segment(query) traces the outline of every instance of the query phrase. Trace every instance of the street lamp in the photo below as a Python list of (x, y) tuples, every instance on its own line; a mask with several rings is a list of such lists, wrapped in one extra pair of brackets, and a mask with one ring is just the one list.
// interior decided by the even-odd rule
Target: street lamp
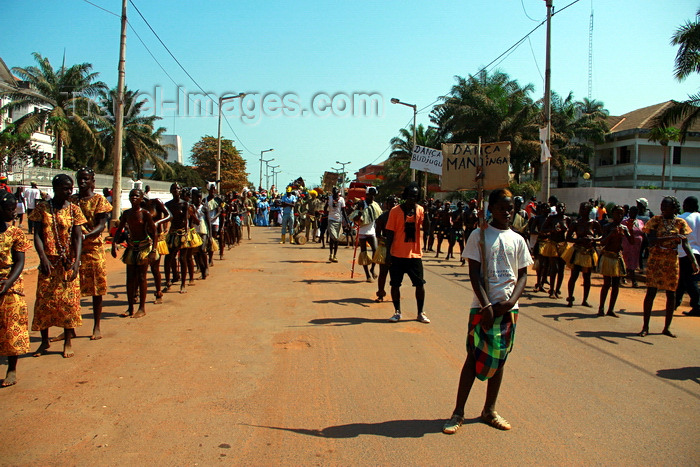
[(280, 166), (275, 166), (272, 171), (273, 183), (276, 187), (278, 185), (277, 180), (277, 174), (278, 174), (282, 172), (281, 170), (279, 171), (275, 170), (277, 169), (275, 168)]
[(232, 100), (238, 98), (242, 98), (247, 94), (243, 93), (239, 93), (238, 95), (225, 97), (219, 97), (218, 102), (218, 125), (217, 148), (217, 166), (216, 181), (217, 191), (220, 192), (221, 176), (221, 129), (222, 107), (223, 102), (228, 100)]
[(276, 159), (272, 158), (268, 160), (262, 160), (265, 164), (266, 186), (266, 189), (269, 189), (269, 187), (267, 183), (267, 179), (268, 169), (269, 162), (273, 161)]
[(271, 168), (273, 171), (273, 185), (274, 183), (274, 169), (278, 168), (281, 166), (279, 165), (274, 166), (270, 165), (266, 165), (266, 187), (268, 191), (270, 190), (269, 177), (268, 172), (268, 168)]
[[(413, 108), (413, 146), (415, 149), (416, 143), (416, 122), (417, 106), (414, 104), (410, 104), (403, 102), (396, 98), (391, 98), (390, 102), (393, 104), (399, 104)], [(411, 169), (411, 180), (412, 182), (416, 180), (416, 173), (415, 169)]]
[(260, 168), (259, 183), (258, 188), (260, 188), (262, 184), (262, 165), (264, 161), (263, 158), (263, 154), (266, 152), (270, 152), (274, 150), (273, 148), (266, 150), (262, 150), (260, 154)]
[(351, 163), (350, 161), (345, 163), (339, 162), (341, 161), (336, 161), (336, 163), (342, 166), (343, 182), (341, 186), (341, 190), (342, 196), (345, 196), (345, 187), (344, 189), (345, 181), (346, 177), (345, 166), (350, 164)]

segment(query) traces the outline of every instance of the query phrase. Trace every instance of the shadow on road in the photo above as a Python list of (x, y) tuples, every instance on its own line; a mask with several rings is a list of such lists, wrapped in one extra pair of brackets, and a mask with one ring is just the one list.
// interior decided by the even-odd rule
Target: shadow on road
[[(551, 301), (547, 301), (533, 302), (528, 301), (525, 305), (529, 307), (532, 306), (540, 308), (566, 308), (566, 304), (561, 302), (555, 301), (553, 298)], [(534, 297), (527, 295), (520, 298), (526, 298), (529, 300), (535, 299), (540, 297)], [(523, 305), (523, 301), (520, 301), (520, 304)]]
[(347, 317), (341, 317), (337, 318), (321, 318), (310, 320), (309, 323), (315, 325), (325, 325), (340, 326), (355, 325), (369, 323), (387, 323), (389, 322), (388, 318), (383, 318), (379, 319), (375, 318)]
[[(295, 433), (319, 437), (340, 439), (357, 437), (361, 435), (370, 435), (387, 437), (392, 438), (420, 438), (427, 434), (442, 432), (442, 426), (446, 420), (442, 419), (419, 420), (397, 420), (375, 423), (357, 423), (327, 427), (322, 429), (289, 428), (268, 426), (248, 425), (249, 426), (294, 432)], [(479, 418), (473, 419), (465, 419), (464, 424), (470, 424), (479, 422)]]
[(348, 279), (344, 280), (336, 279), (304, 279), (306, 280), (295, 281), (298, 282), (303, 282), (308, 284), (319, 283), (358, 283), (358, 280)]
[(542, 315), (543, 318), (551, 318), (555, 321), (559, 321), (560, 319), (569, 321), (580, 319), (598, 318), (597, 312), (582, 313), (574, 312), (564, 312), (562, 313), (556, 314)]
[(653, 345), (652, 343), (647, 341), (642, 338), (638, 337), (638, 334), (634, 332), (625, 332), (603, 331), (577, 331), (577, 337), (588, 338), (597, 338), (609, 343), (618, 344), (614, 339), (628, 339), (648, 345)]
[(360, 305), (364, 307), (368, 307), (367, 303), (368, 304), (375, 304), (374, 300), (365, 298), (353, 297), (348, 298), (340, 299), (334, 299), (316, 300), (312, 303), (326, 304), (330, 304), (347, 305), (349, 304), (354, 305)]
[(282, 260), (277, 262), (288, 263), (304, 263), (319, 264), (323, 264), (327, 263), (327, 261), (323, 261), (319, 260), (320, 261), (312, 260)]
[(657, 376), (667, 379), (678, 380), (689, 380), (693, 381), (698, 384), (700, 384), (700, 367), (681, 367), (683, 368), (678, 368), (659, 370), (657, 372)]

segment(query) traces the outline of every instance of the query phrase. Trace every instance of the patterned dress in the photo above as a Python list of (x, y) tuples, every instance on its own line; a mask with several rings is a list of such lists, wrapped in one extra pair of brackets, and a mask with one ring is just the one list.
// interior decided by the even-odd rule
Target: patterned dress
[[(647, 266), (647, 287), (651, 287), (668, 291), (676, 291), (679, 278), (679, 263), (677, 250), (678, 240), (667, 240), (657, 242), (657, 243), (649, 248), (649, 256)], [(676, 217), (672, 219), (666, 219), (661, 216), (654, 216), (645, 225), (643, 229), (645, 233), (655, 232), (657, 237), (662, 237), (679, 234), (686, 235), (692, 231), (684, 219)]]
[[(106, 260), (103, 235), (83, 239), (80, 270), (80, 288), (82, 297), (105, 295), (107, 291), (106, 272)], [(72, 198), (72, 202), (79, 206), (87, 221), (82, 228), (84, 235), (96, 228), (98, 214), (108, 213), (112, 211), (112, 206), (103, 195), (95, 193), (90, 199), (82, 199), (77, 195)]]
[(82, 325), (82, 317), (80, 311), (80, 284), (79, 277), (72, 281), (65, 281), (70, 274), (70, 270), (66, 270), (60, 255), (59, 243), (65, 250), (67, 255), (71, 254), (70, 244), (72, 226), (85, 224), (86, 220), (80, 208), (76, 204), (71, 204), (53, 213), (50, 203), (40, 203), (30, 215), (29, 219), (36, 222), (41, 231), (45, 252), (53, 267), (50, 277), (39, 270), (33, 321), (32, 326), (32, 331), (40, 331), (53, 326), (67, 328), (74, 328)]
[[(634, 243), (633, 245), (625, 236), (622, 243), (624, 260), (628, 270), (635, 270), (639, 269), (639, 263), (640, 255), (643, 239), (643, 231), (644, 223), (638, 219), (635, 218), (630, 229), (630, 233), (634, 239)], [(627, 219), (622, 223), (627, 226)]]
[[(23, 281), (21, 275), (4, 295), (0, 296), (0, 355), (9, 356), (16, 356), (29, 352), (30, 344), (28, 329), (28, 311), (24, 296)], [(6, 231), (0, 234), (0, 278), (4, 279), (8, 276), (12, 267), (12, 251), (25, 252), (29, 250), (31, 246), (21, 229), (10, 225)]]

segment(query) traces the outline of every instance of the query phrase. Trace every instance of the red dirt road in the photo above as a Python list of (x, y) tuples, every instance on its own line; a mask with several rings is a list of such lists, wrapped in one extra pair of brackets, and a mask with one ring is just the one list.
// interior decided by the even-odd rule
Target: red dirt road
[[(147, 317), (137, 320), (116, 317), (126, 308), (122, 263), (111, 259), (102, 341), (89, 341), (92, 324), (88, 299), (82, 302), (86, 320), (74, 342), (75, 358), (62, 359), (58, 342), (47, 357), (19, 359), (17, 386), (0, 390), (0, 465), (169, 465), (258, 464), (313, 465), (559, 464), (688, 465), (697, 463), (700, 407), (700, 319), (676, 315), (673, 328), (679, 339), (661, 336), (662, 314), (655, 311), (650, 336), (640, 339), (642, 290), (623, 289), (617, 308), (625, 308), (620, 319), (594, 317), (595, 309), (565, 306), (538, 293), (523, 297), (514, 351), (508, 360), (498, 411), (514, 425), (510, 432), (500, 432), (477, 421), (485, 394), (485, 384), (476, 382), (467, 406), (467, 423), (453, 437), (441, 434), (441, 426), (452, 410), (460, 368), (465, 356), (466, 313), (472, 297), (467, 272), (457, 261), (426, 260), (426, 312), (433, 322), (427, 325), (416, 322), (412, 288), (404, 284), (404, 321), (391, 325), (392, 303), (373, 303), (376, 284), (364, 284), (361, 270), (350, 280), (351, 249), (339, 249), (339, 264), (331, 264), (318, 245), (277, 245), (278, 229), (255, 228), (253, 240), (226, 252), (225, 261), (216, 261), (211, 277), (188, 289), (188, 294), (167, 293), (164, 305), (147, 304)], [(600, 281), (595, 281), (590, 301), (597, 307)], [(36, 272), (26, 275), (27, 289), (34, 288)], [(32, 351), (38, 346), (38, 333), (32, 333)], [(659, 294), (655, 309), (661, 310), (664, 298)]]

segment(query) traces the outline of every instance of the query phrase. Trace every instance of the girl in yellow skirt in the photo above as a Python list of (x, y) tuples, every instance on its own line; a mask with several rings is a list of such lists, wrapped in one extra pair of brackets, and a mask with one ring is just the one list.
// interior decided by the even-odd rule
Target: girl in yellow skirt
[[(144, 195), (141, 189), (132, 189), (128, 195), (132, 206), (121, 215), (117, 229), (114, 235), (117, 239), (128, 224), (129, 238), (127, 242), (127, 247), (122, 257), (122, 261), (126, 264), (126, 290), (128, 302), (128, 310), (121, 316), (126, 317), (139, 318), (146, 315), (145, 304), (147, 293), (147, 272), (150, 262), (159, 256), (154, 243), (156, 236), (156, 226), (149, 211), (141, 207)], [(134, 302), (137, 288), (139, 289), (139, 308), (134, 314)], [(113, 241), (111, 255), (116, 258), (117, 244)]]
[(159, 256), (150, 262), (150, 269), (154, 280), (155, 290), (155, 304), (162, 303), (163, 292), (162, 289), (162, 277), (160, 269), (161, 258), (169, 254), (169, 251), (166, 240), (167, 234), (167, 224), (171, 218), (171, 214), (159, 198), (144, 198), (142, 207), (149, 211), (155, 223), (157, 231), (156, 248)]
[(662, 215), (653, 217), (644, 226), (643, 231), (647, 234), (650, 246), (647, 267), (647, 290), (643, 306), (643, 327), (639, 335), (644, 338), (649, 332), (649, 324), (653, 303), (658, 289), (666, 290), (666, 313), (665, 324), (662, 334), (672, 337), (676, 337), (670, 330), (675, 304), (675, 292), (677, 288), (679, 277), (678, 245), (680, 244), (692, 262), (693, 274), (697, 274), (699, 269), (688, 243), (686, 235), (692, 231), (685, 220), (676, 216), (680, 210), (680, 204), (675, 197), (669, 196), (663, 198), (661, 205)]
[(17, 201), (13, 195), (5, 191), (0, 191), (0, 355), (8, 356), (8, 367), (5, 379), (0, 383), (0, 387), (8, 387), (17, 383), (16, 368), (19, 355), (29, 352), (28, 313), (27, 306), (24, 298), (23, 283), (21, 275), (24, 265), (26, 251), (30, 249), (31, 245), (20, 228), (8, 224), (14, 219)]
[(634, 243), (634, 239), (626, 226), (621, 224), (624, 214), (624, 209), (618, 205), (611, 210), (612, 221), (605, 226), (604, 231), (604, 235), (601, 241), (603, 249), (598, 265), (598, 272), (603, 275), (603, 284), (600, 295), (600, 303), (598, 313), (599, 316), (604, 316), (604, 309), (608, 291), (611, 290), (610, 302), (608, 308), (607, 315), (613, 317), (618, 317), (614, 311), (615, 306), (618, 295), (620, 282), (620, 278), (626, 276), (626, 266), (622, 255), (623, 239), (627, 239), (629, 242)]
[(593, 205), (587, 202), (582, 202), (579, 209), (579, 218), (567, 230), (566, 240), (574, 244), (568, 248), (562, 257), (572, 270), (568, 284), (567, 307), (573, 307), (575, 285), (581, 272), (583, 275), (583, 293), (582, 306), (591, 307), (587, 301), (591, 286), (591, 274), (597, 263), (597, 254), (595, 250), (595, 244), (602, 236), (601, 225), (596, 221), (590, 219), (590, 213)]
[(561, 257), (567, 248), (566, 235), (570, 221), (569, 217), (564, 215), (565, 208), (565, 204), (557, 201), (556, 197), (552, 196), (549, 203), (556, 205), (556, 213), (548, 216), (542, 228), (541, 233), (546, 239), (541, 245), (540, 256), (547, 261), (548, 267), (550, 287), (549, 294), (549, 298), (559, 298), (561, 294), (561, 287), (563, 280), (565, 262)]

